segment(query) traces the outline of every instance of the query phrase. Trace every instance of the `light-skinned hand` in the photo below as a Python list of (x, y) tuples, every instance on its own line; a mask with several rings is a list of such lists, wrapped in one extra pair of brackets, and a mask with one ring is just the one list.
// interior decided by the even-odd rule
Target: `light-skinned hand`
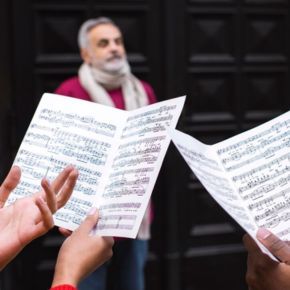
[(114, 243), (113, 238), (109, 237), (101, 237), (96, 235), (92, 235), (92, 230), (95, 226), (98, 220), (98, 212), (96, 209), (92, 209), (90, 213), (78, 229), (73, 232), (64, 242), (60, 250), (58, 255), (52, 287), (59, 285), (68, 284), (76, 287), (84, 278), (109, 259), (112, 257), (112, 247)]
[(78, 171), (71, 166), (66, 167), (55, 179), (51, 184), (44, 178), (41, 183), (43, 190), (30, 196), (16, 200), (14, 203), (6, 207), (4, 205), (13, 189), (18, 185), (21, 175), (21, 171), (19, 167), (13, 166), (2, 184), (0, 188), (0, 269), (2, 269), (29, 243), (36, 238), (44, 234), (54, 226), (52, 214), (54, 213), (65, 204), (71, 195), (78, 176)]

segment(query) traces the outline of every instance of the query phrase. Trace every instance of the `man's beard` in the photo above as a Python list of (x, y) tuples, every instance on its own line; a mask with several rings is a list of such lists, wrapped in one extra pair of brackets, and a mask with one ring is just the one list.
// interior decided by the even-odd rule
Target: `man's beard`
[(91, 67), (91, 72), (95, 81), (103, 85), (105, 89), (109, 90), (114, 89), (121, 87), (124, 82), (130, 73), (130, 69), (129, 65), (125, 56), (123, 57), (117, 56), (113, 56), (110, 58), (105, 60), (93, 59), (90, 65)]
[(91, 65), (96, 68), (104, 71), (108, 73), (117, 74), (123, 69), (127, 62), (125, 57), (117, 56), (112, 56), (112, 57), (106, 60), (101, 60), (93, 59)]

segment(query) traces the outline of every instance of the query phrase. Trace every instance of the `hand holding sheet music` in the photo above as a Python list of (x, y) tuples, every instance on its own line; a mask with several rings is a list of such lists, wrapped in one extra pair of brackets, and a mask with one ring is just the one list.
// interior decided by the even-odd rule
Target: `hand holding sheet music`
[(78, 227), (92, 206), (99, 208), (100, 214), (97, 231), (101, 235), (128, 237), (134, 238), (137, 233), (165, 155), (170, 142), (166, 129), (175, 127), (184, 105), (185, 97), (176, 98), (144, 107), (131, 111), (126, 111), (86, 101), (45, 93), (40, 102), (17, 154), (14, 163), (22, 168), (22, 176), (21, 183), (9, 198), (8, 203), (12, 202), (16, 199), (39, 190), (39, 180), (45, 176), (50, 180), (69, 163), (73, 165), (79, 170), (79, 178), (73, 194), (69, 201), (61, 210), (57, 211), (54, 217), (56, 225), (72, 230)]
[(290, 150), (290, 111), (258, 127), (211, 146), (202, 143), (190, 136), (176, 130), (169, 131), (173, 141), (193, 172), (216, 201), (256, 240), (256, 233), (258, 228), (267, 228), (283, 240), (290, 240)]

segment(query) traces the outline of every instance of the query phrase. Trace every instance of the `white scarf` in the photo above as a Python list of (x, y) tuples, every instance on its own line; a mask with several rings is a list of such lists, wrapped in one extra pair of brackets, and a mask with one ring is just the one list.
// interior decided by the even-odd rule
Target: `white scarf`
[(114, 103), (109, 95), (106, 90), (116, 89), (121, 87), (124, 99), (125, 107), (126, 110), (131, 110), (136, 109), (140, 107), (148, 105), (148, 98), (144, 88), (142, 84), (131, 72), (129, 66), (126, 61), (125, 64), (118, 72), (114, 73), (109, 73), (97, 68), (88, 65), (88, 64), (83, 63), (79, 70), (79, 77), (81, 85), (85, 88), (94, 102), (109, 106), (114, 107)]
[[(78, 73), (81, 85), (85, 88), (94, 102), (113, 107), (115, 106), (111, 98), (107, 92), (107, 90), (113, 90), (121, 87), (124, 99), (125, 107), (126, 110), (131, 110), (148, 105), (148, 97), (144, 88), (140, 80), (137, 79), (131, 72), (127, 60), (123, 66), (117, 73), (109, 73), (97, 68), (88, 65), (84, 62), (81, 66)], [(148, 207), (145, 213), (139, 230), (137, 235), (137, 239), (146, 240), (150, 239), (150, 209), (151, 205), (149, 201)]]

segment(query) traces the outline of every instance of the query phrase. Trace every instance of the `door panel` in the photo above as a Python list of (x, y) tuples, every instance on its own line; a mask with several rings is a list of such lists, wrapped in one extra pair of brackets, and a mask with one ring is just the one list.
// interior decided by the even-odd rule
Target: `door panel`
[[(123, 31), (129, 60), (136, 75), (152, 84), (160, 100), (187, 94), (187, 101), (178, 128), (209, 144), (213, 144), (259, 124), (287, 110), (289, 105), (289, 4), (287, 0), (84, 0), (15, 0), (11, 1), (5, 0), (5, 8), (12, 16), (0, 19), (9, 25), (0, 29), (11, 49), (4, 51), (12, 61), (3, 60), (9, 76), (6, 86), (0, 83), (5, 92), (1, 99), (7, 106), (12, 105), (11, 123), (0, 132), (10, 142), (0, 148), (2, 155), (8, 150), (10, 162), (21, 140), (39, 100), (43, 92), (52, 92), (65, 79), (76, 74), (81, 63), (76, 40), (79, 26), (87, 18), (103, 15), (113, 18)], [(180, 289), (205, 290), (219, 289), (230, 290), (246, 290), (244, 281), (246, 254), (241, 242), (243, 231), (213, 200), (190, 171), (174, 147), (170, 146), (153, 194), (155, 213), (149, 259), (146, 269), (146, 289), (176, 290)], [(5, 280), (11, 289), (43, 290), (49, 288), (55, 260), (62, 237), (55, 230), (28, 247), (9, 267)], [(222, 271), (227, 268), (227, 277)]]

